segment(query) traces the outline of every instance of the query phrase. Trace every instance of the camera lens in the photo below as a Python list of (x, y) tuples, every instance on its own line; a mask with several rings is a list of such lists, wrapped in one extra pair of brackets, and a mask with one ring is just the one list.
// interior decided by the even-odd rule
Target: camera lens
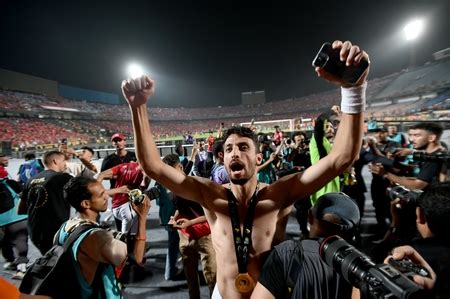
[(353, 285), (357, 285), (361, 282), (363, 282), (368, 271), (374, 264), (367, 256), (338, 236), (331, 236), (323, 241), (320, 248), (320, 254), (325, 263), (330, 266), (343, 275), (344, 279)]

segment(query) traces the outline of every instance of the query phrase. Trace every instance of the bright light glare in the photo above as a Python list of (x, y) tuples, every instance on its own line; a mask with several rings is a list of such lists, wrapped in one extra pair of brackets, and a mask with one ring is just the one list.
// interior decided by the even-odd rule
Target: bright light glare
[(406, 40), (409, 41), (416, 39), (422, 32), (424, 28), (424, 24), (423, 20), (417, 19), (406, 24), (404, 28), (403, 29), (405, 36)]
[(128, 66), (128, 76), (129, 76), (134, 79), (139, 77), (143, 75), (144, 75), (144, 71), (142, 67), (139, 65), (135, 63), (133, 63)]

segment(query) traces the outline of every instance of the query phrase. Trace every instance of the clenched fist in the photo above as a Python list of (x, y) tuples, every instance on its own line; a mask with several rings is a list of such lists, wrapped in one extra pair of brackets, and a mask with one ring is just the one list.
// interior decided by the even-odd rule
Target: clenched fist
[(141, 105), (146, 104), (148, 98), (153, 95), (155, 90), (155, 86), (154, 81), (145, 75), (138, 78), (133, 79), (129, 79), (122, 81), (121, 87), (124, 96), (128, 103), (132, 107), (136, 107)]

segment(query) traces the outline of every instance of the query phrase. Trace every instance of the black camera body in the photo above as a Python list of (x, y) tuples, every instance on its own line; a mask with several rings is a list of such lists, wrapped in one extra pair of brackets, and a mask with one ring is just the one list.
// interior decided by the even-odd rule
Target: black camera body
[(153, 200), (159, 198), (161, 194), (159, 188), (156, 186), (153, 187), (149, 189), (144, 191), (144, 194), (148, 196), (150, 200)]
[[(335, 271), (342, 275), (345, 280), (352, 285), (360, 289), (362, 293), (362, 298), (423, 298), (424, 294), (423, 288), (408, 278), (409, 272), (405, 274), (401, 272), (404, 269), (398, 269), (390, 264), (374, 264), (369, 257), (354, 247), (338, 236), (331, 236), (322, 241), (320, 248), (320, 255), (327, 265), (333, 267)], [(429, 275), (424, 268), (406, 261), (409, 265), (408, 271), (413, 268), (419, 270), (410, 270), (416, 274), (425, 274)]]
[(414, 161), (433, 162), (448, 163), (450, 159), (450, 155), (446, 152), (428, 153), (420, 151), (417, 151), (413, 153), (413, 159)]
[(364, 59), (357, 65), (346, 66), (345, 61), (340, 61), (340, 49), (333, 49), (331, 43), (326, 42), (322, 46), (313, 61), (313, 66), (322, 68), (327, 72), (336, 76), (340, 78), (344, 81), (353, 84), (357, 82), (369, 65), (368, 61)]
[(396, 199), (397, 198), (401, 199), (400, 200), (400, 204), (403, 206), (409, 205), (410, 206), (416, 207), (417, 205), (417, 201), (421, 193), (422, 192), (412, 191), (400, 185), (395, 185), (397, 186), (387, 188), (387, 193), (391, 201)]

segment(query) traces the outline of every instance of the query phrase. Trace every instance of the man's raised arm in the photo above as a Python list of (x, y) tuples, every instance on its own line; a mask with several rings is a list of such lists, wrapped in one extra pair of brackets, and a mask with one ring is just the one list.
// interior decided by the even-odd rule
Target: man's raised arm
[(146, 175), (162, 184), (175, 193), (185, 198), (200, 201), (201, 195), (197, 185), (197, 181), (191, 177), (186, 176), (172, 167), (165, 164), (161, 161), (160, 155), (153, 138), (150, 128), (147, 110), (147, 99), (154, 94), (155, 89), (155, 85), (153, 80), (146, 76), (135, 79), (130, 79), (122, 81), (122, 92), (128, 103), (131, 111), (134, 131), (134, 139), (137, 157), (140, 164)]
[[(310, 167), (302, 174), (287, 178), (285, 180), (287, 184), (298, 184), (294, 181), (298, 180), (302, 188), (288, 188), (290, 195), (286, 197), (294, 200), (308, 196), (319, 189), (334, 178), (342, 173), (355, 159), (359, 153), (362, 140), (365, 103), (366, 80), (369, 72), (369, 66), (355, 84), (350, 84), (318, 67), (315, 70), (319, 77), (338, 85), (341, 87), (342, 98), (341, 105), (341, 120), (331, 152), (325, 157)], [(335, 49), (340, 49), (340, 57), (341, 61), (345, 61), (347, 66), (354, 65), (358, 65), (364, 59), (369, 62), (369, 56), (357, 46), (348, 41), (344, 42), (336, 41), (331, 45)], [(281, 183), (280, 190), (285, 188)], [(285, 202), (285, 204), (291, 204), (291, 202)]]

